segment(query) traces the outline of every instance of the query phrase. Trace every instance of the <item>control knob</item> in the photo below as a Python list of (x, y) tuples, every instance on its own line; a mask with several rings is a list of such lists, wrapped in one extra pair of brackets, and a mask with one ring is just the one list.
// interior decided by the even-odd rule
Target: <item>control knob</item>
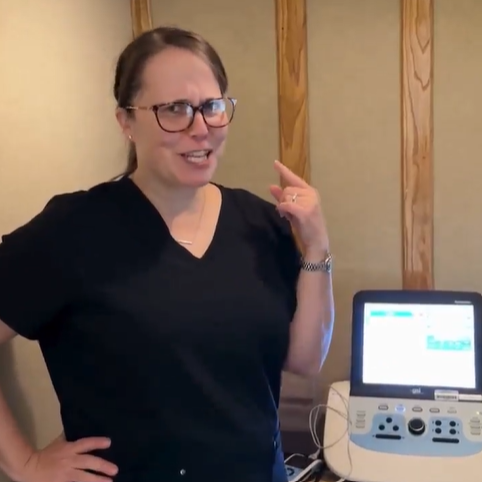
[(415, 419), (411, 419), (408, 423), (408, 428), (409, 432), (413, 435), (422, 435), (424, 432), (426, 427), (425, 423), (422, 419), (418, 418), (413, 418)]

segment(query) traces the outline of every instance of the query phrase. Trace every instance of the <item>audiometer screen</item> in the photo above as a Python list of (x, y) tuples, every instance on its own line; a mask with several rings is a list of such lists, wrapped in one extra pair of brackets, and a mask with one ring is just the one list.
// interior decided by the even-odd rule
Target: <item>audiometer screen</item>
[(451, 305), (365, 303), (364, 311), (362, 379), (365, 384), (398, 385), (476, 389), (476, 361), (474, 345), (474, 328), (475, 320), (474, 308), (471, 304)]

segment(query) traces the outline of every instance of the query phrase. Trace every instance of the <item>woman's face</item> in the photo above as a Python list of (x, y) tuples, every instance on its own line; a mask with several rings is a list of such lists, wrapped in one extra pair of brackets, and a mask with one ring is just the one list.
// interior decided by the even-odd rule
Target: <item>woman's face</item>
[[(172, 187), (201, 187), (211, 180), (223, 151), (228, 130), (227, 126), (223, 127), (209, 127), (200, 112), (195, 113), (191, 126), (179, 132), (167, 132), (160, 127), (154, 112), (147, 110), (135, 110), (131, 116), (127, 116), (125, 112), (119, 111), (118, 118), (124, 132), (135, 143), (138, 160), (138, 170), (140, 175), (155, 175)], [(189, 123), (189, 108), (186, 103), (196, 107), (211, 99), (219, 99), (221, 95), (220, 87), (209, 65), (201, 58), (186, 50), (169, 48), (149, 60), (145, 68), (141, 90), (133, 101), (133, 106), (150, 106), (178, 102), (183, 103), (163, 108), (157, 114), (162, 126), (168, 130), (179, 130)], [(214, 102), (206, 105), (205, 114), (210, 124), (219, 124), (219, 115), (214, 111), (220, 106)]]

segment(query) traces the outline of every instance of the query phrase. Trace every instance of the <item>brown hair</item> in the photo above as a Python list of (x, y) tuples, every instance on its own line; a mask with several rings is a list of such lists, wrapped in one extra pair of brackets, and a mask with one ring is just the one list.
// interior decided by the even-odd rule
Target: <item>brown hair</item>
[[(116, 68), (114, 87), (114, 94), (118, 107), (122, 108), (131, 105), (134, 98), (142, 87), (142, 78), (146, 64), (152, 57), (169, 47), (174, 47), (187, 50), (204, 59), (210, 67), (220, 87), (222, 95), (226, 94), (228, 87), (228, 78), (222, 60), (211, 44), (199, 35), (194, 32), (175, 27), (162, 26), (148, 31), (135, 38), (123, 51), (119, 57)], [(128, 162), (124, 175), (131, 175), (137, 169), (137, 159), (135, 147), (132, 142), (129, 149)], [(129, 115), (133, 115), (131, 111), (127, 111)]]

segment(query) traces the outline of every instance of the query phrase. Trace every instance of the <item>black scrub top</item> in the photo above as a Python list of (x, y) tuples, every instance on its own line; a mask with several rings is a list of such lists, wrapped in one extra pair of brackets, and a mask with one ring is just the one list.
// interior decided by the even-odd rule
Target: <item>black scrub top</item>
[(284, 482), (285, 478), (279, 433), (278, 409), (281, 375), (289, 344), (289, 330), (296, 306), (296, 284), (299, 271), (299, 255), (287, 221), (281, 218), (273, 205), (245, 190), (220, 186), (222, 203), (219, 220), (212, 243), (201, 259), (196, 258), (174, 240), (160, 214), (131, 180), (125, 177), (118, 181), (102, 183), (88, 190), (54, 196), (38, 216), (3, 238), (0, 247), (0, 319), (22, 336), (38, 341), (60, 403), (62, 421), (68, 441), (90, 436), (107, 436), (113, 440), (110, 448), (98, 454), (120, 466), (116, 482), (202, 481)]

